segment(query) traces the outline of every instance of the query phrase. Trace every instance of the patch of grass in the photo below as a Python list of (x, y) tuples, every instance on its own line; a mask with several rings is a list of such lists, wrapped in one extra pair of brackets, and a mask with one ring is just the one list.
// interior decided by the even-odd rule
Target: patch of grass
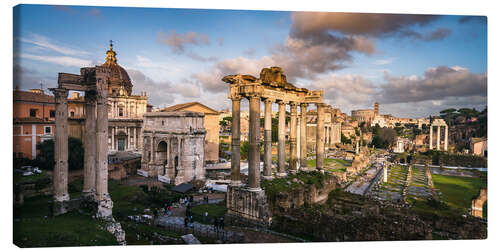
[(451, 207), (458, 209), (465, 213), (467, 212), (467, 209), (471, 207), (472, 200), (478, 196), (480, 188), (487, 186), (487, 182), (485, 178), (462, 177), (441, 175), (433, 174), (432, 176), (435, 188), (437, 188), (441, 193), (441, 200)]
[(165, 229), (148, 225), (133, 222), (129, 221), (122, 221), (121, 224), (126, 233), (126, 237), (127, 245), (149, 245), (153, 240), (153, 244), (160, 243), (163, 245), (166, 244), (179, 244), (175, 241), (169, 242), (155, 242), (153, 235), (155, 233), (160, 235), (165, 236), (171, 237), (179, 239), (182, 235), (175, 232), (168, 231)]
[[(327, 172), (323, 173), (316, 171), (312, 171), (310, 172), (299, 172), (295, 174), (291, 174), (283, 178), (276, 178), (272, 180), (263, 180), (261, 183), (262, 188), (263, 188), (268, 196), (272, 197), (277, 194), (281, 192), (287, 192), (299, 188), (303, 187), (304, 185), (315, 185), (320, 188), (324, 179), (331, 175)], [(294, 179), (300, 180), (303, 184), (299, 182), (293, 182)]]
[(139, 210), (141, 213), (146, 207), (145, 205), (137, 201), (138, 198), (147, 196), (144, 192), (139, 186), (135, 186), (123, 185), (118, 182), (120, 181), (109, 180), (108, 185), (109, 192), (113, 203), (113, 214), (119, 217), (125, 217), (129, 215), (137, 214)]
[[(20, 247), (54, 247), (69, 246), (118, 245), (113, 235), (105, 230), (102, 224), (86, 215), (79, 214), (78, 212), (72, 212), (55, 217), (37, 217), (33, 214), (27, 217), (22, 216), (14, 220), (14, 244)], [(42, 207), (41, 211), (45, 211), (45, 207)]]

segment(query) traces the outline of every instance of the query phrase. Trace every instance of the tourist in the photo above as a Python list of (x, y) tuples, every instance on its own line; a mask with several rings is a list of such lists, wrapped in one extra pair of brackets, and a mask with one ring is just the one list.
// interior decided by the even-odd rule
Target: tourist
[(224, 217), (221, 217), (219, 222), (219, 226), (223, 231), (224, 229)]
[(219, 223), (217, 217), (214, 216), (213, 218), (214, 224), (214, 231), (218, 232), (216, 231), (218, 231)]
[(186, 216), (184, 220), (184, 226), (187, 227), (188, 225), (188, 217)]
[(167, 215), (170, 216), (172, 215), (172, 208), (173, 207), (169, 206), (167, 208)]

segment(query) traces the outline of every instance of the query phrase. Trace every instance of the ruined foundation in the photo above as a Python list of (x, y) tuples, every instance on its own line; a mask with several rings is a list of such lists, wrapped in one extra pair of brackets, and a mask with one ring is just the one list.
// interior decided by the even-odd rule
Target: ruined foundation
[(228, 224), (233, 225), (256, 227), (263, 227), (267, 228), (271, 226), (272, 219), (272, 215), (264, 190), (256, 191), (251, 191), (246, 187), (232, 186), (228, 186), (226, 197), (227, 211), (225, 220)]

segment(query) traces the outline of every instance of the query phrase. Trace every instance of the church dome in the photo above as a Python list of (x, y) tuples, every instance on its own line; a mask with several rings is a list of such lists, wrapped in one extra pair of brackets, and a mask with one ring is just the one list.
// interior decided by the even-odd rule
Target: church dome
[(127, 95), (131, 95), (132, 91), (132, 83), (128, 74), (126, 70), (117, 63), (116, 55), (117, 53), (113, 50), (113, 46), (110, 42), (110, 49), (105, 53), (107, 54), (106, 61), (102, 66), (109, 68), (111, 72), (111, 76), (109, 80), (108, 87), (108, 93), (112, 95), (118, 95), (122, 86), (125, 90)]

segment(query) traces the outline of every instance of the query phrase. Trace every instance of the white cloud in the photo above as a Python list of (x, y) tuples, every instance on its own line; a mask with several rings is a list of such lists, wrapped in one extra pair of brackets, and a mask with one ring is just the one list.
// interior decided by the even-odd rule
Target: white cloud
[(83, 67), (88, 66), (92, 66), (92, 61), (90, 60), (82, 59), (73, 57), (63, 56), (44, 56), (28, 54), (19, 54), (19, 57), (34, 60), (52, 63), (55, 64), (66, 66)]
[(29, 43), (37, 46), (37, 47), (46, 49), (50, 50), (66, 55), (86, 55), (90, 54), (88, 52), (75, 49), (72, 49), (66, 46), (59, 45), (53, 44), (55, 43), (50, 42), (48, 38), (44, 36), (36, 34), (32, 34), (32, 39), (24, 38), (19, 39), (23, 42)]
[(395, 59), (396, 58), (386, 58), (388, 59), (383, 59), (377, 60), (373, 63), (376, 65), (387, 65), (392, 63)]

